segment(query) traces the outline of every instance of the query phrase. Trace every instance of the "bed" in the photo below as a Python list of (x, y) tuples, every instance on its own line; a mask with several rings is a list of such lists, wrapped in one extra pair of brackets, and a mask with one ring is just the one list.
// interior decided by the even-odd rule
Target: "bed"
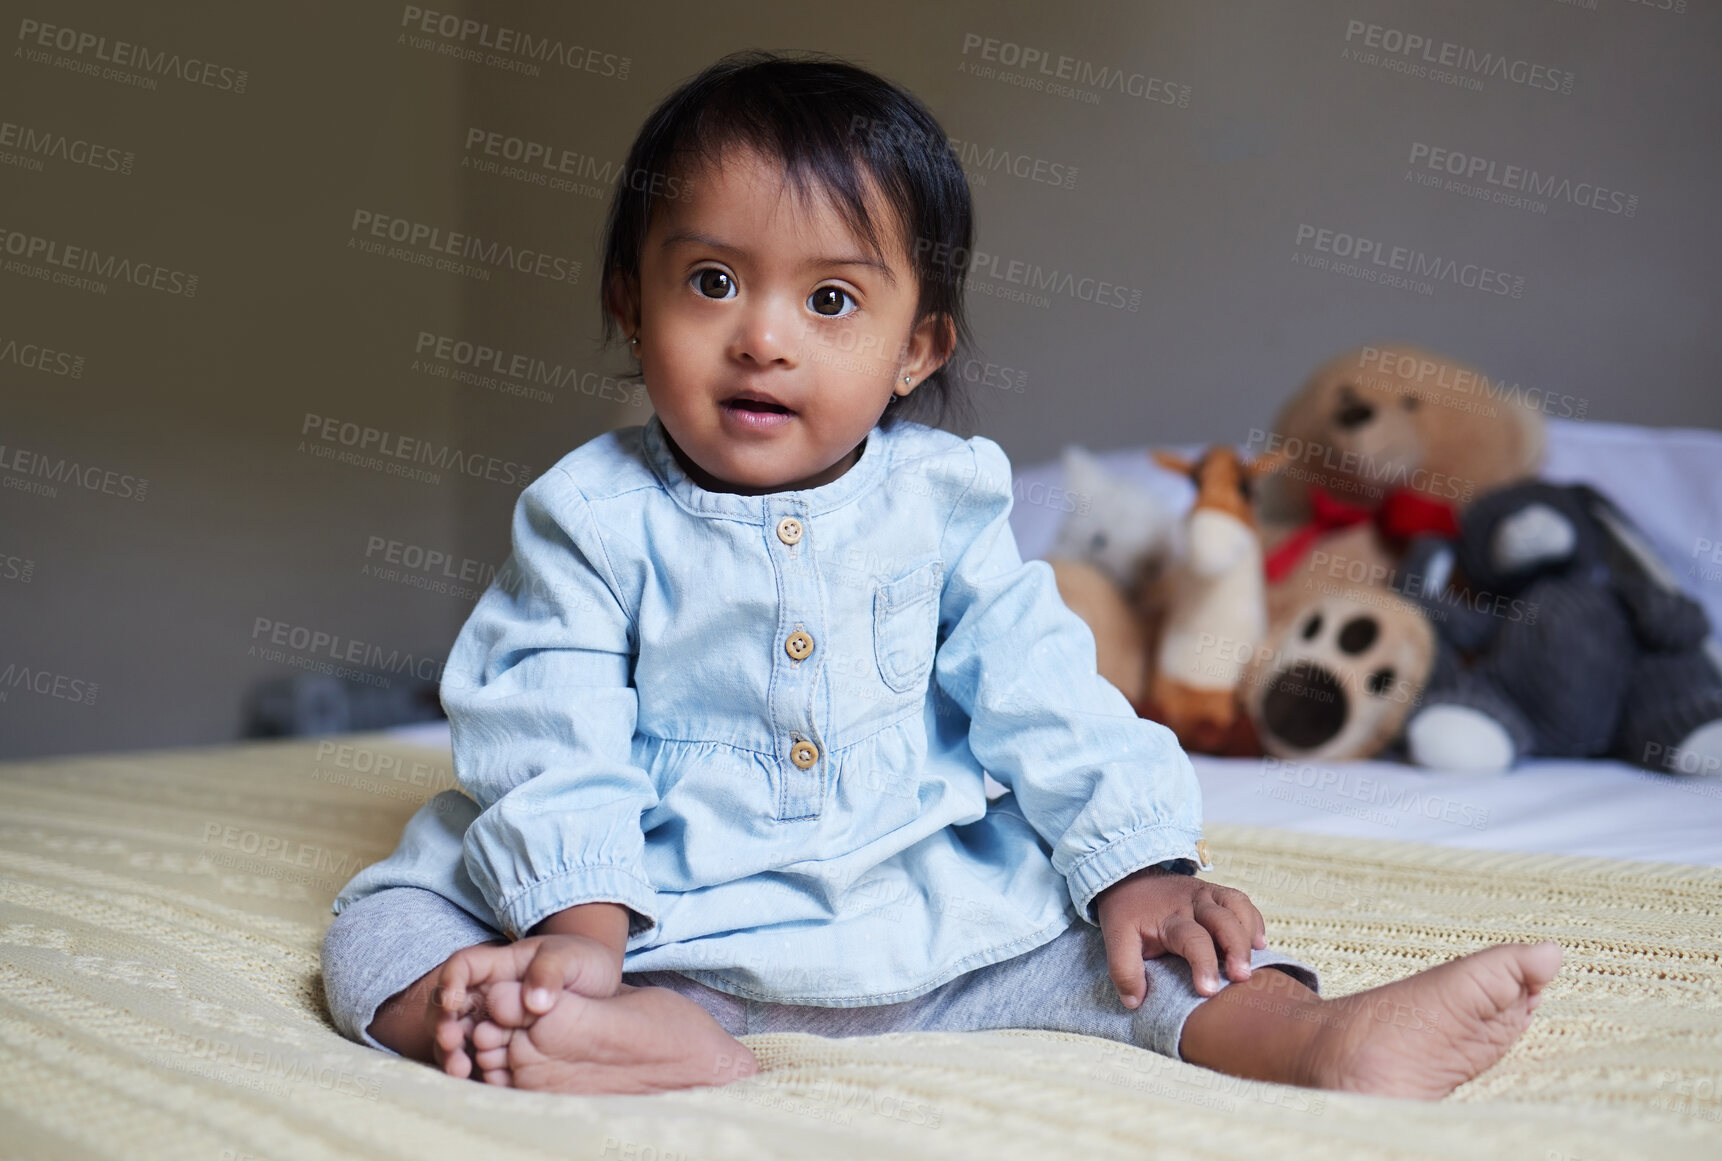
[[(412, 810), (453, 780), (444, 726), (375, 733), (0, 764), (0, 1157), (107, 1156), (193, 1158), (616, 1158), (657, 1161), (733, 1158), (1176, 1157), (1533, 1157), (1538, 1159), (1716, 1157), (1722, 1133), (1722, 793), (1607, 763), (1542, 763), (1495, 778), (1449, 776), (1375, 763), (1355, 769), (1404, 788), (1388, 814), (1360, 816), (1344, 789), (1322, 787), (1332, 801), (1271, 792), (1284, 771), (1255, 762), (1200, 760), (1216, 879), (1248, 889), (1268, 917), (1274, 942), (1319, 967), (1330, 995), (1355, 991), (1499, 940), (1556, 938), (1568, 958), (1530, 1030), (1499, 1065), (1434, 1105), (1240, 1082), (1104, 1040), (1021, 1030), (827, 1039), (792, 1034), (748, 1037), (764, 1071), (728, 1087), (640, 1097), (535, 1094), (483, 1087), (344, 1040), (323, 1008), (318, 950), (334, 894), (356, 868), (388, 853)], [(1612, 489), (1670, 556), (1722, 520), (1722, 435), (1584, 426), (1554, 433), (1550, 474), (1583, 473), (1586, 452), (1656, 451), (1661, 477), (1640, 498)], [(1024, 506), (1019, 536), (1029, 556), (1051, 535)], [(1684, 515), (1653, 499), (1710, 480)], [(1432, 796), (1465, 804), (1468, 826), (1425, 804)], [(1717, 616), (1721, 592), (1693, 588)], [(1054, 479), (1056, 464), (1020, 473)]]

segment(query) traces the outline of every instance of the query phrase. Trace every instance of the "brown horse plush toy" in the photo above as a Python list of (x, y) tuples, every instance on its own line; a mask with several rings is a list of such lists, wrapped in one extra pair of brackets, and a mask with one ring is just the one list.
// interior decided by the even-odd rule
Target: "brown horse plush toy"
[(1262, 554), (1251, 505), (1252, 481), (1278, 468), (1284, 457), (1268, 454), (1246, 464), (1231, 447), (1216, 444), (1193, 463), (1167, 452), (1154, 453), (1160, 466), (1189, 476), (1198, 491), (1186, 519), (1185, 552), (1168, 573), (1153, 675), (1144, 714), (1172, 728), (1185, 748), (1210, 753), (1257, 753), (1239, 702), (1239, 686), (1267, 626)]

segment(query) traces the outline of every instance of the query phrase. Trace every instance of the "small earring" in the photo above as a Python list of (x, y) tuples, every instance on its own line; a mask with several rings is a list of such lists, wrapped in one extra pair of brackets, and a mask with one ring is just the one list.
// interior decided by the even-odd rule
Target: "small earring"
[(639, 342), (637, 335), (632, 337), (629, 340), (631, 345), (637, 346)]
[(906, 384), (911, 382), (911, 377), (906, 375), (904, 378), (904, 381)]

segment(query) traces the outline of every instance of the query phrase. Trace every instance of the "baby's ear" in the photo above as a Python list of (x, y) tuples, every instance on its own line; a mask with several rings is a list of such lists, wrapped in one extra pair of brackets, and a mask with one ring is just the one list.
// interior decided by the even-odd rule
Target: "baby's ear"
[(639, 329), (639, 297), (627, 276), (622, 271), (614, 271), (605, 288), (603, 299), (603, 309), (615, 319), (625, 335), (633, 335)]
[(938, 314), (937, 319), (936, 338), (934, 350), (938, 358), (938, 365), (941, 366), (952, 357), (956, 349), (956, 330), (954, 321), (948, 314)]
[(900, 346), (899, 360), (906, 361), (916, 354), (917, 348), (926, 360), (925, 372), (921, 377), (922, 382), (945, 365), (954, 353), (956, 340), (954, 324), (949, 315), (940, 313), (926, 315), (914, 328), (908, 337)]

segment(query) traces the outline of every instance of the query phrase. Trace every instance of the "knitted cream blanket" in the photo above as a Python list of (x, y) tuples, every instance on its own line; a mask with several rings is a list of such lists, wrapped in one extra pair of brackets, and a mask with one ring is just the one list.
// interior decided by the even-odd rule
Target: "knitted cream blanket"
[(1209, 833), (1218, 879), (1247, 888), (1268, 918), (1271, 939), (1320, 969), (1329, 995), (1352, 992), (1499, 940), (1556, 938), (1568, 957), (1529, 1031), (1500, 1064), (1440, 1104), (1401, 1102), (1242, 1082), (1103, 1040), (1029, 1031), (896, 1035), (838, 1040), (791, 1034), (749, 1037), (765, 1071), (728, 1087), (649, 1096), (579, 1097), (488, 1088), (344, 1040), (322, 1009), (318, 948), (333, 894), (358, 866), (387, 854), (417, 802), (452, 783), (448, 754), (365, 737), (0, 764), (0, 1157), (323, 1158), (581, 1158), (653, 1161), (784, 1158), (1269, 1158), (1504, 1157), (1539, 1160), (1722, 1157), (1722, 872), (1672, 865), (1487, 853), (1215, 827)]

